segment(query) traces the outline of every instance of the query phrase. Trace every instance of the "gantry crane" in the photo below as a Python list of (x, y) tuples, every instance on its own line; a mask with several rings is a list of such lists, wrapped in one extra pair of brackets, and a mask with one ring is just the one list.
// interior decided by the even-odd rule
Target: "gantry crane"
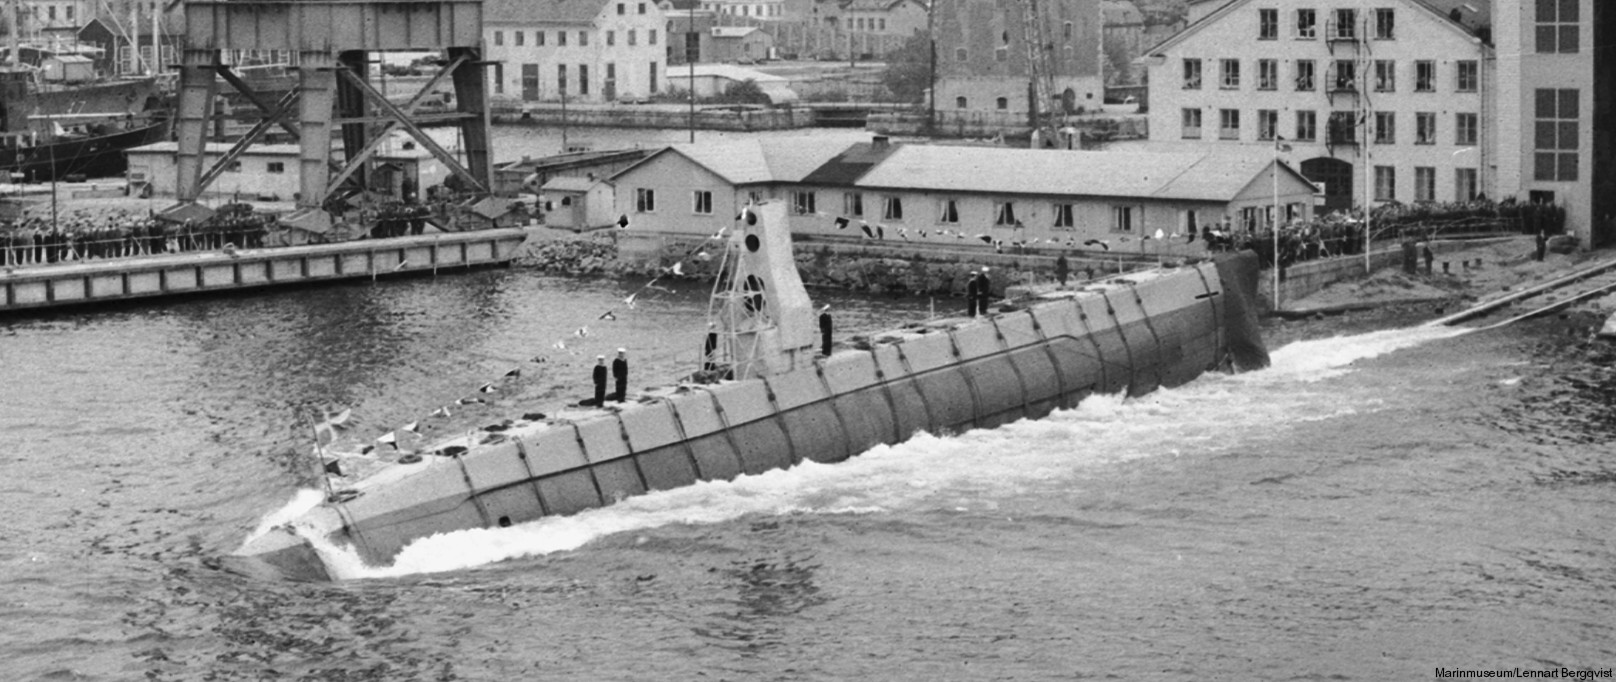
[(1049, 108), (1054, 93), (1053, 67), (1050, 57), (1051, 50), (1044, 27), (1044, 16), (1037, 0), (1020, 0), (1023, 15), (1022, 19), (1023, 39), (1027, 55), (1029, 79), (1029, 117), (1032, 130), (1032, 146), (1036, 148), (1045, 146), (1054, 140), (1055, 128)]

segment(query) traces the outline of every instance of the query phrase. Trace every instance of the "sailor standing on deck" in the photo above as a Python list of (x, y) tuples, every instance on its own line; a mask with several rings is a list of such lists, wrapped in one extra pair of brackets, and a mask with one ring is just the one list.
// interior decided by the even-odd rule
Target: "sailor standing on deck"
[(626, 349), (620, 347), (617, 351), (617, 356), (612, 363), (611, 373), (615, 381), (615, 399), (620, 403), (625, 402), (628, 376), (628, 362), (626, 358)]
[(978, 278), (977, 287), (977, 291), (979, 298), (976, 308), (978, 312), (984, 315), (988, 315), (992, 289), (987, 267), (983, 267)]
[(598, 406), (603, 406), (606, 398), (606, 389), (608, 377), (608, 370), (605, 363), (605, 355), (597, 355), (597, 363), (593, 370), (594, 394), (593, 403)]

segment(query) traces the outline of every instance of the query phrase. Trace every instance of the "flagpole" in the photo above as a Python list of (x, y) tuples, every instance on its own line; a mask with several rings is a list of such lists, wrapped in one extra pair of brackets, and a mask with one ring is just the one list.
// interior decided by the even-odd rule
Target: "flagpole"
[(1273, 161), (1271, 169), (1273, 200), (1273, 212), (1270, 227), (1272, 232), (1273, 248), (1272, 279), (1272, 309), (1277, 312), (1280, 306), (1279, 281), (1279, 235), (1278, 230), (1279, 214), (1278, 187), (1277, 179), (1278, 175), (1278, 167), (1281, 138), (1276, 131)]

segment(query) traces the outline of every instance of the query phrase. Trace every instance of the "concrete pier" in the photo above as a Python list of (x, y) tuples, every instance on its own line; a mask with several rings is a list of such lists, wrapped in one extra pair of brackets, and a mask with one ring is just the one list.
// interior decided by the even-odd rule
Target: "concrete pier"
[(510, 263), (527, 238), (527, 231), (520, 228), (496, 229), (302, 246), (170, 254), (8, 268), (0, 272), (0, 313), (142, 298), (358, 278), (372, 278), (402, 273), (445, 272)]

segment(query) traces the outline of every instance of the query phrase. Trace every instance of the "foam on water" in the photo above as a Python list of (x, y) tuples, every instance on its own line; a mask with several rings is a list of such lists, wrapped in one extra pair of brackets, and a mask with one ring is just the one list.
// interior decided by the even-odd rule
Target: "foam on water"
[(243, 540), (242, 548), (264, 535), (274, 528), (293, 521), (317, 507), (325, 497), (320, 491), (312, 489), (299, 489), (284, 506), (265, 515), (259, 522), (256, 528)]
[(1273, 353), (1271, 368), (1241, 375), (1209, 374), (1186, 386), (1132, 399), (1100, 394), (1040, 420), (1023, 420), (995, 429), (975, 430), (955, 435), (920, 434), (897, 446), (879, 446), (846, 462), (830, 465), (807, 462), (793, 468), (637, 496), (611, 506), (564, 517), (549, 517), (507, 528), (465, 530), (422, 538), (405, 547), (390, 567), (367, 567), (353, 552), (324, 543), (315, 544), (334, 576), (344, 579), (389, 577), (469, 568), (503, 560), (575, 549), (609, 534), (651, 529), (671, 524), (714, 524), (751, 514), (817, 513), (822, 514), (876, 513), (900, 509), (969, 509), (990, 507), (994, 500), (1035, 487), (1081, 478), (1092, 468), (1143, 458), (1215, 452), (1256, 437), (1279, 437), (1294, 425), (1377, 408), (1372, 395), (1346, 399), (1338, 390), (1315, 383), (1349, 372), (1352, 363), (1418, 344), (1463, 334), (1463, 329), (1420, 327), (1293, 343)]

